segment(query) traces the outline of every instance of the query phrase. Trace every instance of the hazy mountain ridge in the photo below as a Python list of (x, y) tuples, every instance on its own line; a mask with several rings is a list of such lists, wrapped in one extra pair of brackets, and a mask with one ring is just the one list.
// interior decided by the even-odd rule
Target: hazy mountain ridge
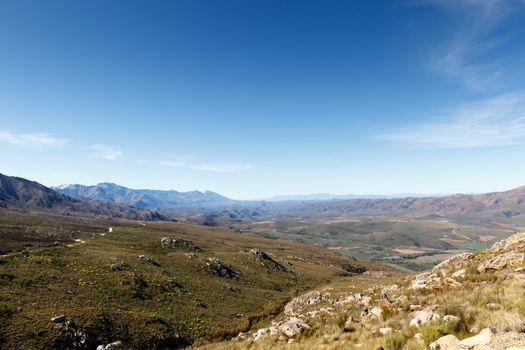
[(91, 186), (80, 185), (78, 184), (55, 187), (54, 189), (64, 194), (77, 198), (93, 201), (102, 201), (114, 204), (125, 205), (146, 209), (168, 209), (180, 207), (207, 206), (211, 206), (219, 204), (226, 204), (233, 203), (233, 200), (210, 191), (200, 192), (201, 191), (180, 192), (173, 190), (166, 191), (162, 190), (140, 189), (132, 189), (112, 183), (101, 183)]

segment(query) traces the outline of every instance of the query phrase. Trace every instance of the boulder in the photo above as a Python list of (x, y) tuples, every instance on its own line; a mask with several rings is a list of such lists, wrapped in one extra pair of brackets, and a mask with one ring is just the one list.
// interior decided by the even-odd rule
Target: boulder
[(484, 328), (478, 335), (461, 340), (459, 343), (461, 349), (477, 350), (489, 344), (492, 338), (492, 331), (488, 328)]
[(429, 308), (425, 308), (425, 309), (414, 312), (413, 316), (414, 316), (412, 320), (410, 321), (409, 325), (412, 326), (418, 327), (431, 321), (438, 320), (440, 319), (439, 315)]
[(429, 349), (432, 350), (462, 350), (459, 346), (459, 340), (456, 336), (452, 335), (447, 335), (442, 337), (441, 337), (434, 342), (429, 345)]
[(423, 289), (427, 288), (430, 284), (435, 282), (439, 282), (439, 278), (436, 273), (429, 272), (425, 272), (416, 276), (411, 285), (410, 288), (415, 290), (419, 289)]
[(288, 321), (283, 324), (280, 328), (281, 332), (285, 334), (287, 337), (292, 338), (298, 335), (304, 331), (305, 329), (309, 329), (311, 327), (310, 326), (300, 319), (295, 317), (293, 317)]

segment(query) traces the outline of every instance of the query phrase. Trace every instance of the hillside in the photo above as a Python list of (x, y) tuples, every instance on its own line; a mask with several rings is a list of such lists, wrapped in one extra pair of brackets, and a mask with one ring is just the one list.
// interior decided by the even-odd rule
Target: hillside
[(184, 192), (141, 189), (132, 189), (114, 184), (110, 183), (101, 183), (93, 186), (86, 186), (77, 184), (71, 185), (65, 185), (54, 188), (55, 190), (67, 195), (73, 197), (85, 200), (107, 202), (113, 204), (129, 206), (146, 209), (167, 210), (183, 207), (196, 207), (222, 205), (226, 205), (235, 201), (213, 192), (208, 191), (204, 192), (196, 191)]
[(457, 217), (462, 216), (479, 216), (495, 218), (501, 218), (518, 216), (525, 214), (525, 186), (507, 191), (475, 195), (458, 194), (449, 196), (437, 197), (413, 197), (389, 199), (360, 199), (338, 200), (319, 202), (300, 202), (295, 206), (285, 208), (281, 211), (286, 214), (299, 215), (385, 215), (389, 216), (398, 215), (407, 215), (419, 217), (428, 215), (449, 216)]
[[(377, 269), (379, 265), (369, 264), (364, 266), (353, 259), (341, 256), (320, 247), (308, 246), (292, 242), (269, 240), (250, 235), (239, 235), (226, 230), (173, 223), (148, 223), (144, 225), (130, 221), (113, 221), (104, 231), (97, 227), (98, 233), (69, 246), (63, 245), (0, 257), (0, 348), (5, 349), (94, 349), (97, 345), (120, 341), (129, 349), (171, 349), (183, 347), (193, 343), (228, 338), (257, 325), (272, 315), (278, 314), (284, 304), (297, 293), (339, 279), (350, 280), (368, 268)], [(52, 233), (63, 223), (54, 216), (46, 227), (42, 221), (36, 224), (42, 237)], [(10, 225), (33, 226), (34, 216), (19, 214)], [(89, 230), (88, 223), (76, 223), (77, 230)], [(75, 229), (75, 223), (69, 222), (67, 229)]]
[(107, 202), (86, 202), (69, 196), (42, 185), (33, 181), (18, 177), (13, 177), (0, 174), (0, 209), (3, 208), (51, 212), (70, 215), (99, 215), (117, 218), (124, 218), (136, 220), (165, 220), (165, 217), (154, 211), (136, 209), (128, 206), (113, 205)]
[(424, 350), (519, 350), (525, 348), (525, 233), (520, 233), (494, 244), (491, 248), (475, 254), (465, 253), (446, 260), (429, 271), (416, 275), (395, 280), (387, 274), (380, 272), (365, 273), (357, 278), (362, 280), (369, 279), (364, 288), (342, 281), (338, 281), (295, 298), (284, 307), (284, 312), (263, 327), (248, 333), (240, 333), (233, 341), (204, 346), (204, 350), (241, 349), (303, 349)]

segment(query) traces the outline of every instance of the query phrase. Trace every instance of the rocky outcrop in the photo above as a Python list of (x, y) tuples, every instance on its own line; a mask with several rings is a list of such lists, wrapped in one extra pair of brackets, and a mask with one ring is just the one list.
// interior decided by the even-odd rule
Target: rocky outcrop
[(161, 247), (165, 249), (175, 249), (189, 251), (198, 252), (202, 250), (202, 249), (193, 242), (191, 240), (187, 240), (179, 238), (171, 238), (165, 237), (161, 239)]
[(433, 272), (437, 272), (446, 269), (453, 268), (457, 268), (461, 266), (467, 261), (471, 259), (474, 255), (473, 253), (466, 252), (454, 256), (442, 262), (435, 266), (432, 270)]
[(261, 250), (256, 248), (252, 248), (249, 252), (250, 257), (262, 265), (269, 269), (276, 271), (286, 271), (286, 268), (282, 265), (274, 260), (268, 254)]
[(330, 294), (317, 291), (312, 291), (307, 293), (293, 299), (285, 305), (284, 313), (289, 316), (295, 316), (302, 312), (306, 306), (310, 305), (317, 304), (324, 301), (332, 301)]
[(240, 274), (221, 262), (218, 258), (214, 257), (210, 257), (212, 258), (208, 258), (208, 260), (206, 263), (207, 266), (209, 271), (213, 274), (220, 277), (227, 278), (235, 278), (240, 276)]
[(502, 270), (508, 267), (514, 267), (523, 265), (525, 262), (525, 253), (511, 252), (507, 252), (502, 254), (494, 256), (490, 256), (485, 259), (478, 265), (477, 270), (481, 272), (497, 271)]

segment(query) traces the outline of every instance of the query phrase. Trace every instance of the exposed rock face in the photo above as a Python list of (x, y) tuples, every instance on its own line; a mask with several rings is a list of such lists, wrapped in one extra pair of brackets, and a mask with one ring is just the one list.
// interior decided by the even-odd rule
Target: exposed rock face
[(498, 271), (508, 267), (513, 267), (521, 265), (525, 263), (525, 253), (510, 252), (506, 252), (506, 253), (494, 256), (491, 256), (487, 258), (480, 263), (477, 268), (479, 272)]
[(218, 258), (214, 257), (210, 258), (209, 257), (206, 263), (207, 266), (209, 271), (215, 275), (220, 277), (229, 278), (235, 278), (240, 276), (240, 273), (237, 272), (233, 270), (229, 267), (223, 264)]
[(170, 238), (166, 237), (161, 239), (161, 247), (164, 248), (169, 249), (167, 248), (176, 249), (190, 251), (198, 252), (201, 251), (201, 248), (194, 244), (191, 240), (187, 240), (179, 238)]
[(261, 264), (268, 268), (272, 270), (279, 271), (286, 271), (286, 268), (282, 265), (274, 260), (267, 254), (263, 251), (259, 249), (255, 248), (254, 248), (249, 251), (250, 256)]
[(287, 322), (283, 324), (280, 328), (281, 331), (287, 336), (291, 338), (292, 338), (300, 334), (300, 333), (306, 329), (310, 328), (310, 326), (300, 319), (298, 318), (293, 317)]
[(504, 240), (498, 242), (494, 244), (490, 250), (495, 253), (500, 253), (522, 249), (525, 249), (525, 232), (516, 234)]
[(155, 266), (160, 267), (160, 265), (157, 261), (146, 255), (140, 255), (139, 258), (139, 260), (143, 261)]
[(465, 262), (471, 259), (474, 255), (474, 254), (466, 252), (465, 252), (452, 257), (442, 262), (435, 266), (432, 270), (433, 272), (437, 272), (444, 269), (452, 268), (456, 268), (460, 266)]

